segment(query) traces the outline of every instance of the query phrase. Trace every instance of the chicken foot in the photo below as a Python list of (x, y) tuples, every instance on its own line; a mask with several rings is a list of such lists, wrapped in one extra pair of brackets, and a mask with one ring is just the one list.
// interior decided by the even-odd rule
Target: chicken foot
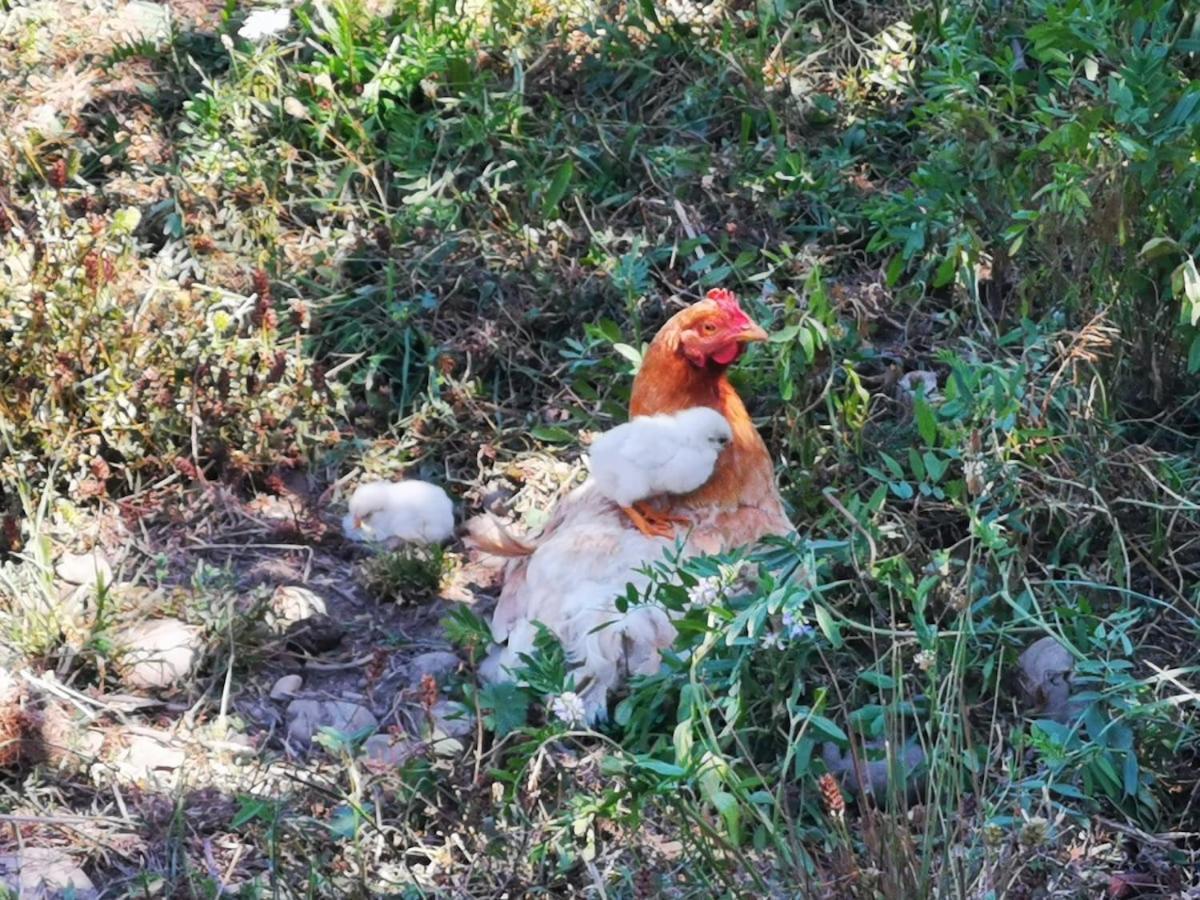
[(684, 524), (692, 521), (686, 517), (661, 512), (654, 509), (644, 502), (639, 502), (627, 507), (622, 505), (621, 510), (631, 521), (640, 532), (648, 537), (659, 537), (673, 540), (675, 536), (675, 523)]

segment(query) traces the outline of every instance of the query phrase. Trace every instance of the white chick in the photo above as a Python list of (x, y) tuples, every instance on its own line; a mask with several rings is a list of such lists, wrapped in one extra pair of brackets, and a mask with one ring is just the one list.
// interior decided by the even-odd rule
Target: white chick
[(723, 415), (709, 407), (694, 407), (677, 413), (638, 417), (603, 434), (592, 444), (590, 455), (591, 474), (600, 492), (618, 504), (638, 529), (648, 536), (673, 537), (674, 531), (669, 522), (680, 519), (635, 506), (639, 501), (665, 494), (686, 494), (701, 487), (711, 476), (719, 456), (732, 438), (731, 427)]
[(399, 482), (374, 482), (360, 485), (349, 500), (349, 510), (342, 523), (346, 536), (353, 540), (387, 541), (394, 539), (407, 542), (439, 543), (451, 537), (454, 531), (454, 514), (452, 500), (440, 487), (421, 481), (408, 480)]

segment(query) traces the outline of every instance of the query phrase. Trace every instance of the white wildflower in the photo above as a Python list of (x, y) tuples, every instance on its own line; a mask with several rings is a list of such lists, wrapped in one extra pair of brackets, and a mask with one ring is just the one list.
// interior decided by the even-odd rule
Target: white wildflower
[(576, 727), (584, 724), (586, 720), (586, 708), (581, 698), (575, 692), (567, 691), (551, 699), (547, 709), (554, 717), (572, 727)]
[(979, 459), (967, 459), (963, 465), (965, 483), (968, 490), (973, 496), (978, 496), (984, 493), (989, 485), (985, 483), (985, 463)]
[(922, 650), (915, 655), (914, 662), (918, 668), (925, 672), (929, 671), (936, 665), (936, 654), (934, 651)]
[(696, 608), (701, 608), (709, 606), (716, 602), (721, 593), (721, 579), (717, 577), (707, 577), (699, 580), (696, 585), (689, 589), (688, 594), (691, 605)]
[(291, 20), (290, 10), (284, 9), (257, 9), (250, 13), (237, 33), (239, 37), (252, 41), (258, 42), (272, 38), (282, 33), (290, 26)]

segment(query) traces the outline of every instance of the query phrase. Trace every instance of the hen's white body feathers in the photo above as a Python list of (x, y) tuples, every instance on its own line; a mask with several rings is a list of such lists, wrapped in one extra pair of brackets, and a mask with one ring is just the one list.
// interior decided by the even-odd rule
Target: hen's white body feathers
[(672, 414), (638, 417), (603, 434), (592, 445), (590, 455), (591, 474), (600, 492), (624, 507), (661, 494), (686, 494), (702, 486), (711, 476), (719, 455), (732, 437), (730, 425), (720, 413), (708, 407), (695, 407)]
[(631, 582), (640, 592), (650, 580), (640, 570), (646, 563), (660, 558), (671, 545), (666, 539), (648, 537), (631, 527), (616, 505), (599, 491), (594, 479), (590, 479), (562, 501), (556, 512), (565, 519), (527, 560), (528, 564), (519, 574), (512, 570), (493, 616), (492, 635), (499, 644), (480, 668), (486, 681), (506, 681), (508, 672), (521, 666), (520, 655), (533, 652), (539, 622), (556, 634), (572, 664), (576, 689), (585, 706), (589, 722), (606, 717), (608, 693), (630, 674), (652, 674), (659, 667), (661, 650), (671, 645), (677, 633), (665, 609), (654, 605), (635, 606), (620, 614), (614, 601)]
[(429, 544), (439, 543), (454, 535), (454, 505), (444, 490), (432, 484), (415, 480), (398, 482), (374, 482), (360, 485), (349, 500), (349, 511), (343, 520), (343, 530), (350, 539), (362, 541), (381, 541), (396, 540)]

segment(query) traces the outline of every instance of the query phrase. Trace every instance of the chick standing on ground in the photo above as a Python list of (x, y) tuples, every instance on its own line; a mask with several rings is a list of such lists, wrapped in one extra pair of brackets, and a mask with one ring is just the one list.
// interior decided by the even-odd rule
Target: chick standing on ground
[(731, 426), (720, 413), (708, 407), (693, 407), (677, 413), (638, 417), (603, 434), (593, 443), (590, 453), (591, 474), (600, 492), (618, 504), (638, 529), (648, 536), (674, 537), (673, 522), (687, 520), (654, 511), (641, 502), (662, 494), (686, 494), (699, 488), (710, 478), (720, 454), (732, 438)]
[(443, 489), (425, 482), (410, 480), (399, 482), (374, 482), (360, 485), (349, 500), (349, 511), (342, 522), (345, 535), (354, 540), (419, 542), (428, 544), (439, 543), (452, 536), (454, 529), (453, 503)]

